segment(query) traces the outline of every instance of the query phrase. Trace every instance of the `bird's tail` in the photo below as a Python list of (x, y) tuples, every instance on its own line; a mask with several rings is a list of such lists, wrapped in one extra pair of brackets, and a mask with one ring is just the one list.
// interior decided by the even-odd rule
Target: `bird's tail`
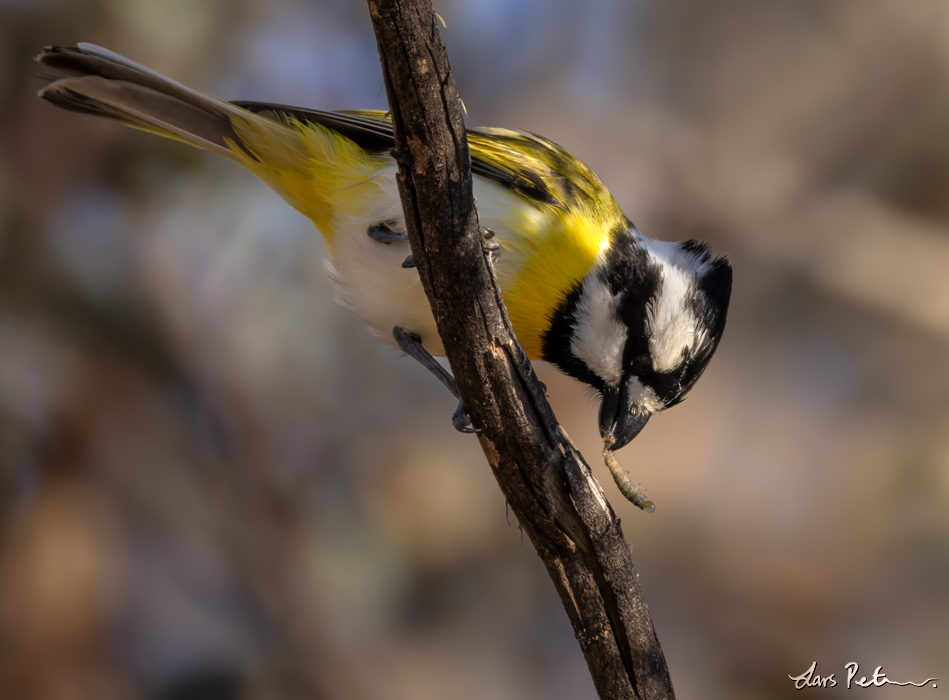
[(106, 49), (88, 43), (81, 43), (74, 47), (48, 47), (36, 58), (47, 70), (42, 76), (51, 82), (38, 93), (41, 97), (65, 109), (112, 119), (132, 127), (188, 143), (234, 160), (240, 160), (233, 150), (242, 143), (235, 131), (234, 119), (245, 121), (253, 118), (253, 114), (234, 105), (191, 89)]
[[(391, 138), (391, 126), (377, 120), (351, 119), (340, 113), (318, 112), (257, 103), (235, 104), (201, 93), (165, 77), (118, 54), (91, 44), (81, 43), (73, 47), (47, 47), (36, 59), (45, 69), (41, 77), (51, 81), (38, 94), (61, 108), (115, 120), (129, 126), (196, 146), (241, 163), (312, 220), (327, 238), (332, 236), (335, 215), (359, 213), (360, 195), (351, 188), (382, 168), (382, 163), (350, 138)], [(387, 130), (381, 137), (372, 131)], [(350, 133), (339, 133), (348, 126)]]

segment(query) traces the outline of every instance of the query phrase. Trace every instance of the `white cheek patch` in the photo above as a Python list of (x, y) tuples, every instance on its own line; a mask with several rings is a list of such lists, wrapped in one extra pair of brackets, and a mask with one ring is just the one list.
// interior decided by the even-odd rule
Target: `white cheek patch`
[(627, 385), (628, 407), (629, 411), (635, 415), (646, 413), (652, 414), (662, 410), (665, 406), (658, 398), (653, 389), (642, 384), (638, 378), (634, 376), (628, 380)]
[(627, 327), (617, 318), (616, 311), (618, 301), (617, 297), (613, 296), (607, 284), (597, 276), (593, 275), (584, 282), (575, 316), (577, 322), (571, 342), (571, 350), (574, 355), (585, 363), (595, 374), (608, 383), (617, 383), (622, 375), (622, 355), (627, 336)]
[(650, 252), (662, 267), (662, 281), (657, 296), (647, 307), (647, 318), (650, 354), (653, 362), (653, 369), (658, 372), (671, 372), (681, 365), (684, 356), (694, 350), (703, 339), (704, 334), (700, 329), (701, 325), (690, 305), (695, 288), (695, 280), (702, 267), (693, 257), (683, 253), (677, 244), (649, 241)]

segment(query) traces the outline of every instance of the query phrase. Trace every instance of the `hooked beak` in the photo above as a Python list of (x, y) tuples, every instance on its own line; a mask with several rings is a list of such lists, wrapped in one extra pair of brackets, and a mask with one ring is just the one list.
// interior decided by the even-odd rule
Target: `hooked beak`
[(601, 437), (605, 439), (611, 435), (615, 441), (611, 449), (617, 450), (625, 446), (635, 438), (647, 423), (651, 415), (650, 413), (635, 415), (630, 411), (627, 395), (626, 382), (621, 382), (619, 387), (606, 386), (602, 397), (598, 419)]

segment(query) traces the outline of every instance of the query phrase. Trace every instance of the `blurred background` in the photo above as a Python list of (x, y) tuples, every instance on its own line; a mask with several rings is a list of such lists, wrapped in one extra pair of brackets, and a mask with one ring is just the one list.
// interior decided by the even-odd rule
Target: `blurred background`
[[(37, 98), (34, 57), (44, 44), (99, 43), (207, 93), (327, 109), (386, 107), (376, 48), (365, 4), (348, 0), (0, 0), (0, 697), (20, 700), (567, 699), (596, 697), (584, 661), (547, 574), (510, 515), (475, 440), (451, 429), (452, 399), (429, 375), (332, 304), (320, 238), (309, 223), (238, 166), (184, 146), (52, 107)], [(541, 366), (556, 413), (590, 461), (621, 518), (680, 698), (799, 698), (790, 679), (810, 666), (840, 683), (822, 697), (846, 694), (844, 663), (857, 661), (864, 676), (878, 666), (894, 681), (949, 680), (949, 152), (949, 5), (939, 0), (716, 0), (440, 0), (443, 34), (471, 124), (527, 128), (559, 142), (591, 165), (640, 229), (659, 239), (708, 239), (736, 268), (732, 309), (722, 347), (687, 402), (655, 420), (619, 458), (659, 506), (650, 517), (622, 501), (599, 457), (594, 403), (580, 386)], [(874, 697), (945, 694), (888, 687)]]

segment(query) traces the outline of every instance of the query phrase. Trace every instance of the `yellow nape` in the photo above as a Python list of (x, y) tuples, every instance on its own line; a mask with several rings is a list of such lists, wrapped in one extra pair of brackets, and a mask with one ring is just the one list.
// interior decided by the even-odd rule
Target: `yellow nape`
[(552, 316), (564, 299), (595, 265), (599, 257), (609, 246), (611, 230), (616, 226), (613, 216), (605, 216), (587, 207), (581, 207), (565, 211), (551, 208), (548, 213), (550, 224), (549, 235), (541, 239), (521, 239), (517, 245), (530, 247), (525, 263), (513, 282), (503, 289), (505, 302), (514, 331), (531, 361), (542, 359), (543, 334), (548, 330)]

